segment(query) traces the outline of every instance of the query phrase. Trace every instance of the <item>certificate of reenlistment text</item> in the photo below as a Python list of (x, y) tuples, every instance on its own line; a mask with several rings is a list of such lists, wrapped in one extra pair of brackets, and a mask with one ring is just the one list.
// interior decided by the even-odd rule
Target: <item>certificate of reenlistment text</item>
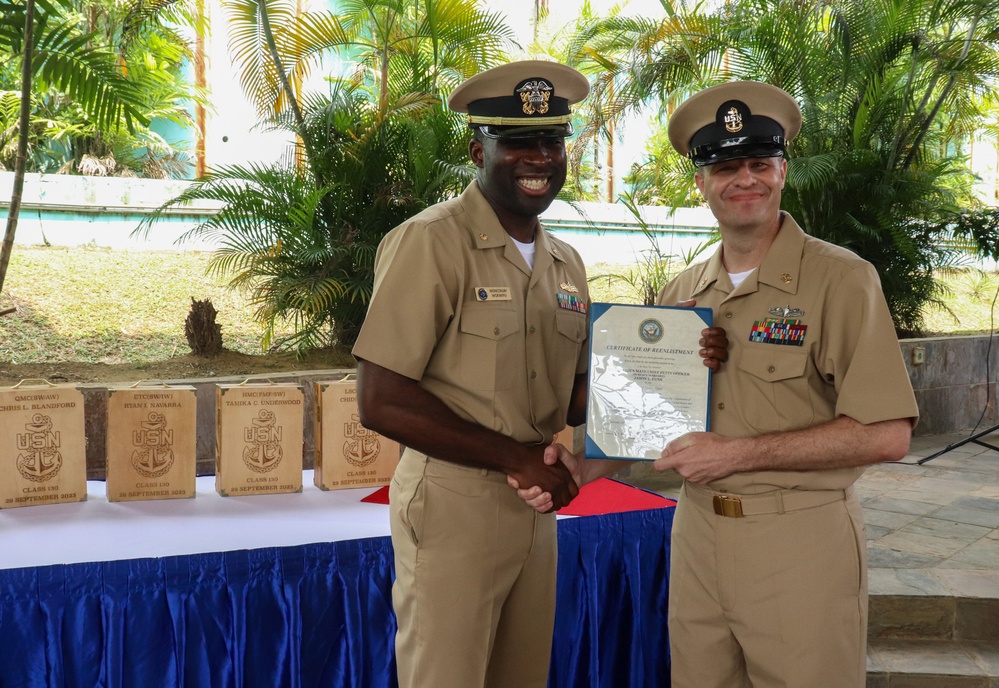
[(687, 432), (709, 430), (711, 372), (699, 355), (701, 331), (713, 323), (711, 309), (592, 303), (591, 308), (590, 356), (585, 451), (586, 457), (634, 460), (656, 460), (669, 441)]

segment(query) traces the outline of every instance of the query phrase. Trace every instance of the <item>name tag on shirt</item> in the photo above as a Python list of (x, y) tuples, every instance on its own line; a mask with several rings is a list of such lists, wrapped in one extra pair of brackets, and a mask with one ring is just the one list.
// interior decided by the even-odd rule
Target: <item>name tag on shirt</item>
[(475, 287), (475, 300), (480, 302), (491, 301), (511, 301), (511, 296), (510, 287)]

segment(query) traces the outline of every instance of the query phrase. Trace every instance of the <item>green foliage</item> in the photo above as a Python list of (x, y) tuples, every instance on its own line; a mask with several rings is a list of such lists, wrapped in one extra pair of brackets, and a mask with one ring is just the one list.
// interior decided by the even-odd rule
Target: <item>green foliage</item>
[(963, 213), (957, 216), (947, 228), (951, 233), (952, 241), (957, 244), (957, 248), (967, 250), (973, 247), (986, 256), (995, 260), (999, 260), (999, 207), (978, 211)]
[(694, 182), (688, 161), (677, 154), (668, 141), (666, 127), (659, 127), (647, 143), (647, 156), (643, 163), (635, 165), (625, 180), (632, 188), (632, 195), (637, 203), (643, 205), (659, 205), (669, 207), (695, 207), (704, 201)]
[(349, 68), (353, 79), (384, 112), (392, 98), (409, 93), (446, 93), (461, 80), (499, 63), (505, 46), (512, 44), (512, 33), (500, 14), (484, 11), (476, 0), (337, 0), (335, 11), (315, 11), (296, 14), (296, 4), (287, 0), (235, 0), (227, 5), (231, 51), (240, 71), (240, 80), (262, 116), (272, 116), (294, 106), (288, 97), (300, 98), (307, 79), (333, 55)]
[(794, 143), (783, 207), (798, 218), (809, 233), (846, 247), (871, 261), (878, 269), (898, 331), (916, 334), (921, 328), (923, 309), (941, 297), (932, 270), (955, 260), (952, 249), (941, 242), (950, 224), (973, 202), (967, 160), (953, 146), (972, 133), (976, 112), (975, 93), (982, 93), (999, 73), (999, 54), (989, 32), (999, 16), (994, 8), (981, 3), (892, 0), (878, 3), (797, 3), (761, 20), (753, 15), (759, 3), (743, 3), (733, 20), (746, 47), (733, 62), (790, 91), (803, 106), (804, 130)]
[[(803, 112), (804, 128), (793, 144), (783, 205), (811, 234), (852, 249), (877, 267), (899, 332), (918, 332), (925, 308), (940, 300), (932, 269), (954, 263), (959, 243), (948, 241), (956, 227), (977, 240), (978, 250), (988, 252), (980, 237), (994, 237), (972, 194), (973, 181), (960, 148), (981, 121), (981, 106), (999, 77), (999, 5), (990, 0), (881, 0), (861, 3), (850, 0), (733, 0), (712, 10), (682, 2), (669, 5), (662, 20), (626, 28), (634, 49), (615, 52), (614, 78), (630, 83), (630, 90), (620, 90), (608, 111), (625, 113), (647, 102), (660, 105), (664, 124), (671, 109), (693, 91), (730, 79), (761, 80), (782, 87), (798, 100)], [(652, 164), (636, 171), (631, 181), (645, 183), (638, 191), (640, 200), (682, 200), (690, 194), (690, 165), (670, 151), (664, 135), (655, 137)], [(671, 188), (672, 193), (654, 193), (656, 186)], [(966, 224), (979, 219), (977, 234)]]
[[(135, 86), (126, 79), (117, 67), (115, 56), (105, 46), (93, 44), (93, 34), (80, 30), (73, 12), (73, 5), (67, 0), (37, 3), (34, 24), (34, 36), (33, 71), (39, 84), (58, 89), (85, 109), (97, 125), (108, 129), (121, 126), (128, 128), (147, 123), (137, 106), (140, 97)], [(23, 55), (25, 20), (25, 4), (16, 0), (0, 0), (0, 44), (7, 56)]]
[[(206, 237), (221, 245), (211, 261), (212, 272), (230, 277), (230, 286), (246, 291), (265, 330), (264, 345), (298, 350), (352, 344), (363, 320), (372, 289), (374, 254), (383, 234), (428, 205), (460, 192), (471, 174), (456, 161), (467, 159), (467, 135), (456, 116), (443, 110), (431, 100), (399, 102), (384, 118), (359, 89), (339, 82), (327, 98), (311, 98), (302, 104), (303, 126), (299, 129), (290, 116), (275, 123), (317, 143), (310, 166), (251, 165), (220, 168), (166, 205), (176, 206), (197, 198), (218, 201), (225, 207), (183, 238)], [(280, 330), (289, 321), (295, 332), (281, 337)], [(318, 185), (316, 171), (324, 181)]]
[[(29, 135), (28, 170), (43, 172), (64, 171), (135, 176), (183, 176), (189, 167), (186, 156), (148, 127), (155, 120), (166, 120), (189, 126), (193, 121), (184, 107), (189, 100), (205, 101), (182, 75), (182, 65), (192, 57), (185, 40), (171, 26), (172, 21), (192, 26), (196, 20), (173, 6), (175, 0), (150, 7), (146, 0), (137, 0), (132, 4), (84, 0), (60, 0), (38, 3), (34, 23), (31, 131)], [(24, 41), (25, 7), (19, 0), (0, 0), (0, 54), (5, 62), (19, 65)], [(0, 165), (13, 168), (13, 157), (5, 150), (9, 140), (17, 138), (16, 118), (11, 129), (4, 111), (0, 134)], [(0, 71), (0, 88), (20, 91), (20, 72), (8, 68)]]
[[(264, 344), (304, 351), (311, 348), (354, 343), (372, 291), (374, 254), (382, 237), (393, 227), (429, 205), (457, 194), (471, 178), (467, 150), (470, 133), (460, 117), (442, 108), (441, 90), (501, 60), (500, 46), (510, 34), (498, 15), (482, 12), (475, 0), (343, 0), (336, 11), (296, 13), (294, 4), (279, 0), (236, 0), (228, 6), (231, 50), (240, 71), (242, 85), (267, 124), (294, 133), (300, 143), (301, 164), (293, 168), (256, 164), (218, 169), (166, 206), (177, 205), (196, 198), (220, 201), (225, 208), (191, 233), (213, 238), (222, 246), (213, 259), (212, 270), (231, 276), (231, 286), (249, 288), (258, 319), (265, 327)], [(301, 86), (323, 58), (332, 54), (350, 58), (355, 69), (352, 78), (330, 78), (331, 92), (321, 97), (305, 93)], [(279, 324), (290, 319), (296, 332), (289, 337), (274, 337)]]
[(626, 193), (621, 200), (632, 214), (648, 242), (648, 247), (637, 256), (635, 264), (620, 272), (594, 274), (590, 277), (589, 282), (622, 283), (630, 288), (638, 297), (643, 305), (655, 305), (660, 291), (670, 280), (694, 261), (700, 254), (719, 240), (718, 234), (679, 256), (666, 254), (659, 245), (658, 236), (645, 220), (637, 203), (632, 195)]

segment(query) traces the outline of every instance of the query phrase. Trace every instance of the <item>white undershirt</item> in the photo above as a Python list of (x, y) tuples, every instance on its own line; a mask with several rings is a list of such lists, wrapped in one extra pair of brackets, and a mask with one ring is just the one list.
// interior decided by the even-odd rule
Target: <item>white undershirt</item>
[(743, 272), (733, 273), (729, 272), (728, 274), (733, 285), (733, 288), (737, 289), (741, 284), (756, 268), (751, 269)]
[(515, 244), (523, 257), (529, 268), (533, 271), (533, 266), (535, 254), (535, 242), (527, 243), (522, 243), (511, 237), (511, 239)]

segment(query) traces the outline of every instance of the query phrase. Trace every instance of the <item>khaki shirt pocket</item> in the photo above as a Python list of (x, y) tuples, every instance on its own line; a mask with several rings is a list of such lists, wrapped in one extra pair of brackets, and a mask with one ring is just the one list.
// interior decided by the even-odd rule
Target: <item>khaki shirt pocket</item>
[(521, 331), (520, 319), (514, 310), (493, 307), (466, 306), (459, 322), (460, 340), (460, 368), (462, 382), (471, 390), (503, 390), (512, 388), (516, 375), (525, 375), (522, 355), (518, 359), (518, 351), (523, 352), (522, 337), (515, 336)]
[(740, 376), (739, 386), (734, 394), (746, 423), (754, 430), (761, 433), (787, 430), (809, 426), (813, 423), (815, 416), (807, 374), (809, 359), (808, 351), (769, 344), (763, 344), (743, 350), (739, 364)]
[(553, 387), (561, 389), (567, 388), (571, 390), (576, 374), (576, 369), (581, 347), (586, 340), (588, 332), (588, 319), (586, 315), (565, 309), (558, 309), (555, 313), (555, 323), (556, 335), (548, 352), (548, 374)]

